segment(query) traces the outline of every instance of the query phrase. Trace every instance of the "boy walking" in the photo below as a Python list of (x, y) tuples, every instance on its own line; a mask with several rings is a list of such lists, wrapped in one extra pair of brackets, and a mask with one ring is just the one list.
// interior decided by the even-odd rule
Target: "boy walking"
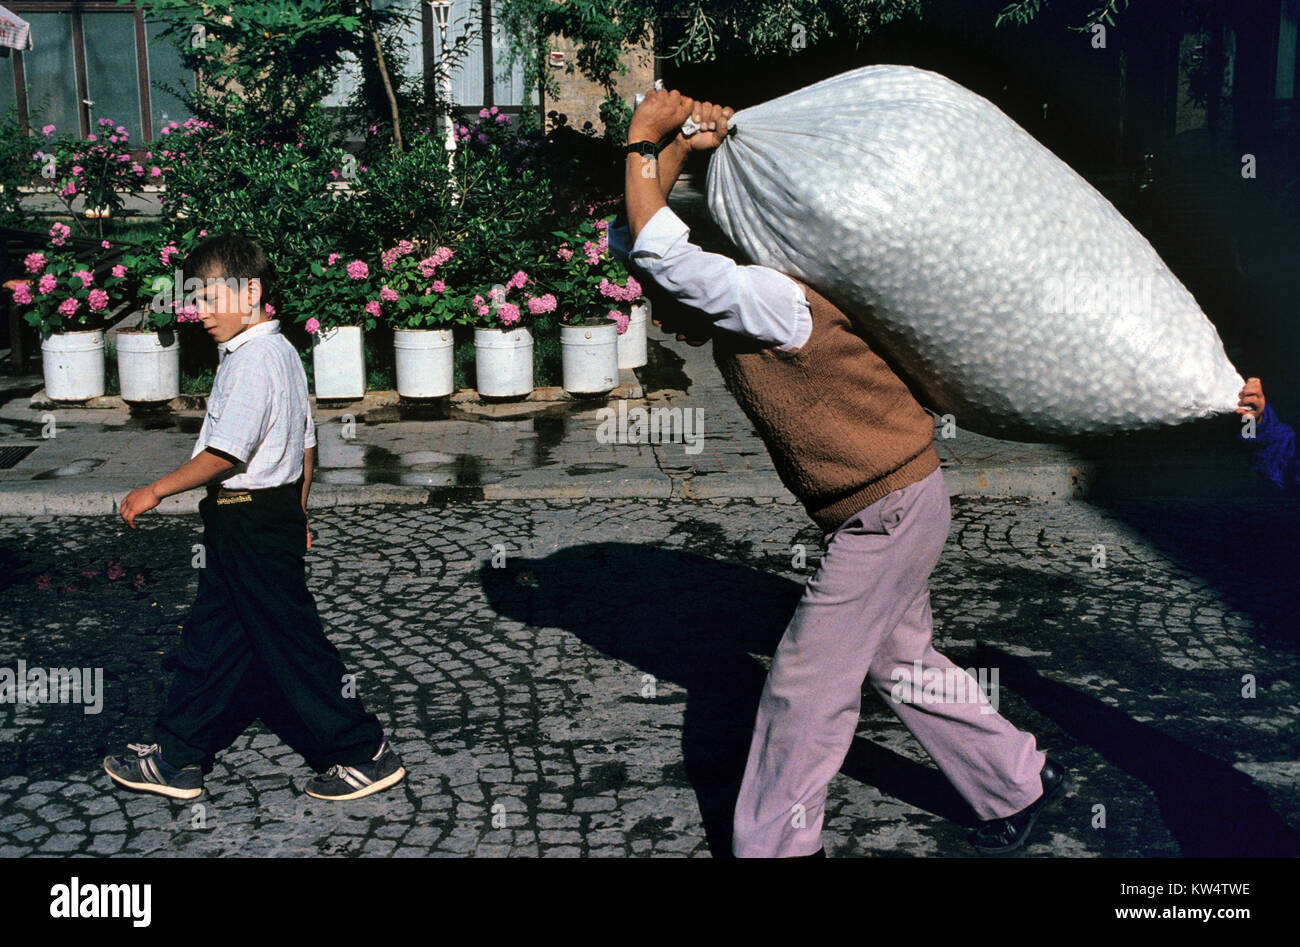
[(104, 768), (115, 783), (183, 800), (199, 796), (203, 787), (202, 761), (218, 748), (211, 745), (222, 717), (243, 689), (263, 674), (275, 685), (268, 699), (285, 702), (299, 721), (313, 754), (334, 764), (307, 782), (305, 792), (317, 798), (346, 801), (396, 785), (406, 774), (376, 717), (362, 708), (335, 646), (326, 637), (305, 578), (304, 557), (311, 540), (305, 516), (316, 442), (304, 371), (298, 354), (266, 312), (274, 278), (262, 247), (246, 237), (227, 235), (208, 238), (192, 251), (184, 263), (187, 284), (202, 280), (195, 303), (202, 323), (224, 352), (191, 461), (123, 498), (119, 513), (133, 529), (135, 517), (156, 506), (162, 498), (206, 484), (207, 494), (201, 501), (204, 561), (197, 594), (178, 649), (167, 660), (176, 669), (165, 706), (155, 725), (155, 744), (130, 744), (136, 755), (105, 758)]
[[(826, 550), (775, 653), (762, 695), (733, 822), (733, 854), (742, 857), (821, 857), (820, 833), (828, 784), (842, 765), (858, 725), (863, 681), (867, 680), (911, 731), (982, 822), (970, 841), (983, 852), (1001, 853), (1022, 847), (1039, 812), (1059, 801), (1068, 789), (1067, 771), (1038, 750), (1034, 739), (998, 715), (972, 678), (933, 649), (928, 580), (946, 541), (951, 511), (933, 441), (933, 420), (854, 328), (845, 313), (811, 287), (768, 267), (741, 265), (688, 243), (688, 228), (665, 204), (689, 150), (717, 148), (724, 139), (730, 110), (658, 90), (647, 95), (631, 121), (625, 179), (632, 260), (680, 301), (708, 315), (715, 328), (713, 354), (727, 385), (764, 440), (781, 479), (825, 532)], [(690, 115), (701, 131), (657, 148)]]

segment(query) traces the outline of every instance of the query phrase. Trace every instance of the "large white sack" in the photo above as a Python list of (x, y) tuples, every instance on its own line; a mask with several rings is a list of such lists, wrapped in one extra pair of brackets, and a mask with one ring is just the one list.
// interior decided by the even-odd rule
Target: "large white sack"
[(973, 430), (1024, 438), (1111, 432), (1173, 424), (1235, 410), (1243, 379), (1229, 362), (1213, 326), (1149, 244), (1099, 192), (988, 101), (939, 74), (910, 67), (886, 65), (859, 68), (733, 115), (736, 131), (712, 154), (707, 177), (708, 208), (721, 230), (755, 262), (800, 278), (843, 306), (867, 338), (909, 381), (924, 404)]

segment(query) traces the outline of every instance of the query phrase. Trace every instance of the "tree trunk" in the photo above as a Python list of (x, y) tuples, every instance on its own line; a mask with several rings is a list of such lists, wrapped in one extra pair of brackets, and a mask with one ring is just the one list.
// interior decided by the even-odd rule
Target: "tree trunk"
[(388, 70), (379, 35), (373, 24), (373, 12), (370, 0), (364, 0), (370, 26), (369, 32), (375, 52), (378, 71), (389, 106), (396, 150), (400, 152), (404, 150), (400, 126), (399, 108)]

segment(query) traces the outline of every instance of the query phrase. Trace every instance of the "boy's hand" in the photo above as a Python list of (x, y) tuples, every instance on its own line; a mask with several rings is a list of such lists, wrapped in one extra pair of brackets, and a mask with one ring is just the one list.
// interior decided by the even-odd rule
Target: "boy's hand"
[(134, 490), (123, 499), (120, 506), (120, 514), (130, 528), (135, 528), (134, 518), (138, 515), (158, 506), (159, 498), (151, 485)]
[(1235, 410), (1238, 414), (1255, 418), (1257, 420), (1261, 416), (1266, 403), (1260, 379), (1252, 377), (1247, 380), (1245, 385), (1239, 394), (1239, 407)]
[(670, 134), (677, 131), (695, 107), (694, 101), (674, 90), (657, 89), (647, 93), (631, 119), (628, 132), (628, 143), (646, 139), (658, 143)]
[(712, 150), (720, 146), (727, 136), (728, 120), (734, 112), (730, 107), (726, 108), (706, 102), (696, 102), (690, 117), (700, 130), (688, 137), (681, 132), (679, 128), (675, 143), (692, 150)]

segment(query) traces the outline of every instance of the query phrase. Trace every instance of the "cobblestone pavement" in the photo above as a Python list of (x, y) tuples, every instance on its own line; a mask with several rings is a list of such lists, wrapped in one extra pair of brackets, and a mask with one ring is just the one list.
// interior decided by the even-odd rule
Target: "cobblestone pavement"
[[(0, 854), (700, 856), (727, 852), (729, 819), (768, 657), (820, 552), (823, 536), (793, 504), (721, 500), (530, 500), (422, 507), (339, 507), (315, 515), (310, 580), (328, 627), (367, 702), (390, 727), (410, 774), (399, 790), (344, 805), (312, 800), (297, 790), (311, 770), (261, 721), (244, 730), (217, 759), (200, 806), (110, 790), (99, 760), (144, 736), (165, 692), (161, 655), (173, 646), (196, 587), (191, 547), (201, 539), (197, 518), (146, 516), (134, 533), (109, 517), (0, 519), (0, 668), (100, 666), (105, 681), (101, 714), (68, 704), (0, 704)], [(1288, 550), (1300, 524), (1295, 507), (1242, 501), (1192, 505), (1135, 500), (1118, 507), (958, 497), (949, 544), (931, 581), (938, 647), (963, 666), (998, 671), (1000, 710), (1076, 771), (1079, 786), (1064, 808), (1040, 821), (1027, 856), (1295, 854), (1300, 816), (1295, 557)], [(868, 697), (856, 742), (830, 791), (824, 837), (831, 855), (966, 856), (969, 814), (886, 706)]]

